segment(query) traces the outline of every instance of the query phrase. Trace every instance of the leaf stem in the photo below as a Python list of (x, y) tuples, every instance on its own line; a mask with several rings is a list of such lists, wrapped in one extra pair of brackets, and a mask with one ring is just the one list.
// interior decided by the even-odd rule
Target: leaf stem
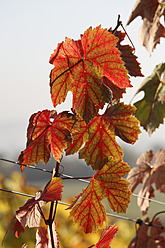
[(37, 203), (39, 210), (40, 213), (46, 224), (46, 220), (42, 210), (39, 203)]

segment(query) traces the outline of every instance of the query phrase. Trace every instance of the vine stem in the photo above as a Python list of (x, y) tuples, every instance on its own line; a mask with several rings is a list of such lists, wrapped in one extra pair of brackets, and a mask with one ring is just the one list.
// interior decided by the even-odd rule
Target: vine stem
[[(49, 216), (48, 223), (49, 227), (50, 235), (51, 240), (52, 248), (55, 248), (54, 241), (52, 226), (52, 224), (55, 218), (56, 212), (58, 201), (56, 201), (55, 207), (55, 211), (54, 208), (54, 202), (55, 201), (51, 202)], [(59, 170), (60, 164), (58, 161), (56, 164), (56, 168), (54, 176), (53, 174), (52, 176), (57, 177), (59, 176)], [(54, 214), (53, 212), (54, 209)]]
[(48, 219), (49, 223), (49, 227), (50, 235), (51, 240), (52, 248), (55, 248), (54, 244), (54, 240), (52, 226), (53, 220), (52, 216), (53, 214), (54, 202), (51, 202), (50, 210), (49, 215), (49, 221)]

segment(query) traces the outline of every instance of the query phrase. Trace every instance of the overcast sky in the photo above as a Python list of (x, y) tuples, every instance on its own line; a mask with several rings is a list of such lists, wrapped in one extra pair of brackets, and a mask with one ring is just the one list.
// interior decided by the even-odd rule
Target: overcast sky
[[(52, 67), (48, 62), (51, 54), (56, 47), (58, 43), (64, 40), (66, 36), (77, 40), (83, 32), (91, 26), (95, 27), (101, 24), (103, 28), (115, 27), (117, 20), (118, 14), (120, 14), (124, 27), (126, 23), (133, 7), (136, 1), (124, 0), (113, 1), (109, 0), (50, 0), (30, 0), (26, 1), (22, 0), (1, 0), (0, 3), (0, 153), (4, 158), (14, 159), (19, 152), (25, 148), (26, 138), (26, 130), (30, 115), (40, 110), (53, 108), (50, 97), (49, 80), (49, 74)], [(142, 73), (146, 76), (150, 75), (156, 64), (164, 62), (164, 56), (165, 40), (161, 39), (161, 43), (154, 52), (151, 57), (139, 43), (139, 29), (142, 23), (141, 17), (137, 17), (126, 29), (136, 49), (135, 53), (138, 57), (138, 61), (141, 63)], [(146, 132), (144, 132), (134, 146), (128, 145), (130, 151), (136, 149), (140, 153), (146, 150), (156, 148), (164, 148), (164, 141), (165, 127), (161, 126), (160, 130), (157, 130), (150, 138)], [(144, 78), (138, 78), (131, 78), (131, 82), (134, 87), (128, 90), (124, 98), (127, 104)], [(71, 96), (66, 102), (57, 108), (59, 110), (70, 107)]]

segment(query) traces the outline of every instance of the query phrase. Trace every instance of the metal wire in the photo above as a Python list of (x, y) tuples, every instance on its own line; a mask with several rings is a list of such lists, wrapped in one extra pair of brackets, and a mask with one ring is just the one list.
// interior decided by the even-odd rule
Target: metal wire
[[(165, 227), (163, 226), (155, 225), (151, 222), (144, 222), (143, 220), (139, 219), (135, 219), (124, 216), (118, 215), (116, 214), (106, 213), (107, 216), (109, 216), (121, 219), (128, 221), (131, 221), (136, 223), (139, 224), (139, 220), (142, 226), (142, 224), (146, 225), (162, 229), (165, 229)], [(19, 192), (14, 191), (5, 189), (1, 189), (0, 187), (0, 191), (2, 191), (15, 194), (28, 197), (35, 197), (32, 195), (26, 194)], [(65, 202), (59, 201), (57, 202), (62, 205), (67, 206), (69, 207), (71, 204)]]
[(10, 163), (23, 166), (27, 168), (33, 169), (45, 172), (53, 174), (52, 173), (52, 171), (45, 169), (30, 165), (31, 166), (26, 166), (28, 165), (24, 164), (7, 159), (1, 158), (0, 159), (2, 161), (9, 162)]
[[(18, 165), (22, 165), (26, 167), (27, 168), (34, 169), (45, 172), (53, 174), (52, 173), (52, 171), (45, 169), (40, 168), (35, 166), (28, 166), (24, 164), (18, 162), (12, 161), (8, 159), (0, 158), (0, 160), (14, 164)], [(159, 200), (151, 199), (146, 197), (140, 196), (136, 194), (132, 193), (132, 196), (138, 198), (139, 198), (150, 201), (151, 202), (156, 203), (161, 205), (165, 205), (165, 202), (157, 201)], [(71, 179), (76, 180), (86, 183), (88, 183), (89, 185), (90, 181), (88, 180), (86, 180), (82, 178), (78, 178), (62, 173), (60, 174), (65, 177), (63, 178), (66, 179)], [(87, 178), (86, 176), (85, 178)]]

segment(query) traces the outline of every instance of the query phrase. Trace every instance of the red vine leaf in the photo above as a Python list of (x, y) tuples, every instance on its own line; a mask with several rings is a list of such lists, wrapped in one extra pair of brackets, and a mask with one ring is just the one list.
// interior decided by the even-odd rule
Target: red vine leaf
[(80, 202), (76, 203), (72, 209), (70, 213), (70, 214), (73, 218), (75, 223), (79, 223), (78, 224), (82, 230), (83, 229), (85, 233), (97, 232), (97, 229), (101, 228), (106, 219), (106, 213), (104, 207), (101, 202), (100, 200), (102, 196), (101, 197), (101, 192), (98, 188), (98, 182), (95, 180), (93, 178), (88, 186), (84, 191), (81, 197), (81, 198)]
[(135, 107), (130, 105), (126, 105), (123, 103), (119, 103), (108, 107), (104, 115), (110, 122), (111, 124), (112, 127), (113, 125), (115, 132), (115, 134), (119, 137), (124, 141), (131, 144), (134, 144), (138, 138), (139, 133), (141, 133), (139, 126), (139, 122), (138, 119), (133, 116), (133, 115), (136, 110), (136, 108)]
[(117, 38), (106, 29), (102, 29), (100, 25), (94, 29), (90, 28), (84, 32), (79, 41), (76, 41), (66, 38), (64, 42), (60, 43), (57, 48), (51, 56), (50, 61), (54, 66), (51, 75), (50, 83), (52, 100), (54, 107), (65, 100), (68, 91), (72, 91), (73, 95), (73, 109), (78, 114), (87, 122), (97, 114), (99, 109), (103, 108), (105, 102), (109, 102), (111, 98), (111, 93), (102, 82), (103, 75), (111, 82), (118, 87), (123, 89), (131, 86), (127, 74), (127, 70), (125, 69), (124, 62), (120, 59), (121, 52), (116, 48)]
[(15, 218), (17, 219), (17, 220), (14, 227), (14, 232), (16, 237), (20, 237), (18, 236), (23, 232), (24, 232), (25, 227), (28, 226), (29, 228), (38, 227), (39, 227), (41, 214), (39, 206), (43, 206), (46, 202), (52, 201), (56, 201), (61, 200), (62, 186), (63, 188), (62, 182), (61, 184), (62, 179), (56, 177), (51, 179), (45, 187), (43, 191), (39, 191), (36, 193), (36, 197), (34, 197), (30, 199), (21, 207), (16, 212)]
[(141, 44), (145, 47), (150, 54), (151, 54), (153, 50), (160, 41), (160, 37), (165, 37), (165, 28), (160, 22), (160, 17), (164, 15), (165, 17), (165, 9), (163, 4), (159, 3), (159, 1), (155, 0), (138, 0), (135, 5), (127, 23), (128, 26), (136, 17), (141, 16), (143, 20), (143, 24), (140, 30), (140, 40)]
[[(121, 57), (125, 64), (126, 69), (127, 69), (130, 76), (143, 76), (143, 73), (142, 75), (140, 65), (137, 60), (137, 56), (134, 55), (134, 48), (128, 45), (121, 45), (121, 43), (124, 39), (126, 35), (127, 34), (120, 32), (122, 31), (115, 31), (114, 35), (119, 39), (117, 43), (117, 48), (122, 52)], [(108, 78), (104, 77), (103, 79), (103, 83), (111, 90), (113, 95), (113, 99), (118, 99), (122, 98), (123, 93), (127, 92), (126, 91), (125, 89), (121, 88), (118, 87), (109, 81)]]
[(48, 236), (47, 235), (47, 229), (44, 227), (40, 227), (37, 229), (36, 236), (36, 246), (34, 247), (39, 248), (45, 247), (43, 248), (48, 248), (49, 240)]
[(63, 186), (61, 182), (62, 182), (62, 179), (58, 177), (55, 177), (51, 179), (45, 187), (42, 193), (40, 198), (44, 201), (46, 202), (51, 201), (56, 201), (61, 200), (62, 190)]
[[(127, 179), (130, 183), (130, 188), (132, 193), (141, 182), (142, 186), (142, 187), (138, 195), (143, 197), (150, 198), (154, 196), (154, 191), (153, 184), (155, 184), (157, 190), (165, 193), (165, 151), (161, 150), (159, 150), (155, 155), (155, 159), (153, 163), (152, 161), (154, 157), (153, 151), (146, 152), (141, 155), (137, 160), (137, 164), (139, 164), (139, 167), (133, 168), (128, 175)], [(137, 202), (143, 214), (146, 214), (147, 211), (149, 206), (149, 200), (138, 198)]]
[(108, 162), (104, 165), (102, 169), (96, 172), (86, 189), (84, 189), (82, 194), (79, 195), (79, 200), (76, 196), (76, 202), (72, 205), (72, 209), (70, 214), (73, 218), (75, 223), (78, 223), (79, 227), (84, 230), (85, 233), (93, 232), (97, 231), (97, 229), (101, 228), (106, 218), (106, 213), (101, 201), (106, 198), (112, 210), (119, 213), (125, 213), (127, 208), (130, 201), (131, 192), (128, 187), (129, 183), (124, 179), (120, 178), (125, 175), (129, 172), (129, 166), (121, 160), (113, 160), (111, 157)]
[(102, 161), (106, 162), (107, 158), (111, 156), (116, 157), (122, 158), (123, 156), (122, 150), (121, 148), (116, 141), (116, 137), (114, 128), (111, 124), (109, 120), (103, 116), (99, 116), (94, 118), (90, 121), (88, 129), (89, 137), (83, 148), (79, 151), (79, 158), (81, 159), (85, 159), (87, 165), (91, 165), (94, 170), (96, 170), (101, 169), (102, 165)]
[(126, 35), (127, 34), (120, 32), (122, 31), (115, 31), (114, 35), (119, 38), (119, 40), (117, 44), (118, 49), (122, 52), (121, 57), (122, 59), (125, 63), (126, 68), (128, 71), (130, 76), (134, 76), (134, 77), (138, 76), (142, 76), (143, 78), (143, 73), (142, 75), (141, 70), (139, 62), (137, 60), (137, 56), (136, 56), (133, 54), (134, 50), (135, 49), (128, 45), (121, 45), (121, 43), (124, 39)]
[(25, 226), (24, 228), (18, 220), (17, 220), (14, 226), (14, 229), (13, 227), (15, 237), (19, 238), (20, 234), (24, 232), (25, 230)]
[(39, 227), (40, 223), (40, 217), (41, 217), (38, 205), (37, 204), (37, 203), (43, 206), (44, 202), (39, 200), (41, 195), (41, 192), (37, 192), (36, 195), (37, 196), (30, 199), (21, 207), (16, 211), (16, 215), (15, 216), (17, 220), (17, 221), (14, 227), (14, 232), (16, 237), (19, 237), (20, 233), (23, 232), (24, 232), (26, 226), (30, 227), (28, 228)]
[[(52, 224), (52, 230), (54, 242), (55, 248), (59, 248), (60, 243), (59, 242), (58, 233), (56, 229), (56, 225), (55, 220)], [(52, 248), (51, 240), (50, 235), (50, 231), (48, 226), (49, 243), (49, 244), (48, 248)]]
[(140, 132), (139, 125), (139, 121), (131, 115), (135, 112), (135, 108), (130, 105), (124, 105), (123, 103), (119, 103), (108, 107), (106, 111), (102, 116), (98, 116), (92, 119), (88, 125), (88, 139), (86, 142), (84, 147), (80, 150), (79, 154), (79, 158), (83, 159), (84, 158), (87, 164), (92, 166), (95, 170), (99, 169), (102, 164), (101, 161), (105, 162), (108, 157), (112, 156), (116, 158), (122, 158), (123, 154), (121, 148), (116, 141), (116, 135), (118, 136), (126, 142), (133, 144), (137, 139)]
[[(63, 150), (67, 148), (69, 142), (71, 142), (71, 138), (70, 131), (73, 126), (75, 122), (75, 118), (74, 115), (69, 113), (65, 111), (57, 115), (55, 111), (44, 110), (39, 112), (32, 115), (29, 121), (29, 125), (27, 133), (27, 148), (23, 151), (21, 153), (18, 159), (20, 163), (26, 164), (28, 166), (33, 163), (36, 165), (42, 160), (45, 165), (48, 162), (50, 157), (50, 152), (58, 163), (60, 161), (62, 153), (63, 155)], [(24, 167), (22, 164), (21, 169), (23, 172)], [(53, 119), (53, 122), (50, 120)]]
[[(161, 229), (153, 226), (143, 225), (139, 227), (137, 231), (137, 235), (131, 242), (128, 247), (129, 248), (143, 248), (141, 247), (150, 248), (164, 248), (165, 246), (165, 237), (161, 236), (165, 231), (165, 229)], [(153, 225), (162, 226), (163, 226), (157, 217), (152, 223)], [(149, 218), (148, 218), (143, 221), (149, 223)]]
[(78, 152), (84, 143), (85, 142), (88, 140), (88, 126), (84, 120), (79, 118), (71, 132), (72, 134), (72, 143), (70, 143), (68, 144), (68, 148), (66, 150), (66, 155), (70, 155), (75, 153)]
[[(48, 230), (44, 227), (40, 227), (37, 229), (36, 236), (36, 244), (35, 248), (52, 248), (52, 245), (49, 232), (49, 228), (48, 226)], [(59, 240), (57, 234), (55, 222), (52, 223), (52, 227), (54, 242), (54, 246), (55, 248), (59, 248)]]
[(163, 124), (163, 120), (165, 117), (165, 77), (163, 80), (162, 77), (164, 73), (165, 75), (165, 63), (163, 63), (156, 66), (152, 74), (144, 80), (142, 84), (138, 90), (135, 95), (139, 93), (140, 91), (144, 91), (145, 94), (143, 99), (139, 101), (134, 104), (135, 105), (137, 109), (135, 113), (135, 115), (138, 119), (139, 120), (141, 125), (148, 133), (150, 135), (154, 132), (156, 128), (158, 128), (161, 123)]
[(112, 92), (112, 98), (113, 100), (117, 100), (123, 97), (123, 93), (126, 93), (126, 89), (120, 88), (115, 85), (109, 81), (106, 77), (103, 77), (103, 82)]
[(130, 193), (129, 187), (128, 189), (129, 184), (127, 180), (120, 178), (126, 175), (130, 170), (129, 166), (121, 160), (119, 159), (113, 159), (111, 158), (103, 167), (101, 170), (97, 171), (95, 175), (94, 176), (94, 180), (96, 180), (99, 184), (99, 186), (102, 192), (102, 199), (106, 198), (112, 210), (118, 213), (126, 213), (127, 208), (130, 201), (131, 191)]
[(118, 227), (115, 227), (115, 225), (111, 226), (107, 226), (103, 231), (100, 239), (98, 243), (96, 243), (96, 248), (110, 248), (110, 244), (115, 236), (118, 230)]

